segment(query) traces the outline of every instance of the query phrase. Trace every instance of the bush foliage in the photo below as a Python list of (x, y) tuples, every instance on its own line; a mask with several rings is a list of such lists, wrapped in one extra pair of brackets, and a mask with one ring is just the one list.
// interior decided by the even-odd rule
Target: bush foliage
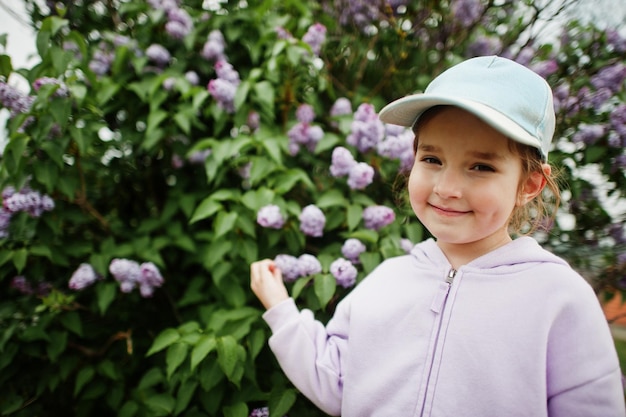
[[(404, 253), (408, 241), (415, 243), (428, 236), (414, 217), (404, 197), (405, 168), (410, 162), (411, 134), (377, 122), (376, 112), (388, 101), (423, 89), (436, 74), (465, 58), (481, 54), (500, 54), (517, 60), (545, 76), (554, 89), (558, 120), (552, 162), (562, 170), (565, 203), (555, 224), (537, 238), (588, 276), (600, 293), (625, 289), (624, 221), (606, 206), (588, 172), (596, 172), (611, 197), (625, 196), (626, 92), (624, 88), (626, 41), (618, 32), (574, 21), (557, 29), (540, 30), (561, 10), (531, 1), (387, 1), (383, 2), (276, 0), (249, 2), (184, 0), (112, 1), (86, 0), (78, 2), (26, 2), (35, 30), (39, 62), (31, 68), (14, 68), (10, 56), (0, 54), (0, 104), (10, 115), (0, 169), (3, 204), (0, 214), (0, 393), (0, 412), (5, 415), (227, 416), (269, 415), (322, 416), (287, 382), (267, 347), (269, 330), (261, 319), (262, 309), (249, 290), (249, 264), (257, 259), (289, 254), (293, 263), (307, 254), (320, 262), (311, 269), (300, 267), (289, 286), (298, 303), (327, 320), (337, 302), (353, 287), (331, 267), (339, 258), (350, 258), (358, 282), (383, 259)], [(18, 77), (28, 82), (26, 91), (14, 87)], [(0, 39), (4, 47), (12, 39), (5, 34)]]

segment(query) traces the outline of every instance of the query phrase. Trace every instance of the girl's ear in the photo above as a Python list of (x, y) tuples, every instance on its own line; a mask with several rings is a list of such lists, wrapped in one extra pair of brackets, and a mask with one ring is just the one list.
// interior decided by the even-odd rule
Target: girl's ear
[(547, 182), (546, 177), (550, 176), (551, 172), (551, 166), (548, 164), (542, 164), (542, 172), (533, 171), (521, 185), (517, 203), (518, 206), (523, 206), (540, 194), (546, 185)]

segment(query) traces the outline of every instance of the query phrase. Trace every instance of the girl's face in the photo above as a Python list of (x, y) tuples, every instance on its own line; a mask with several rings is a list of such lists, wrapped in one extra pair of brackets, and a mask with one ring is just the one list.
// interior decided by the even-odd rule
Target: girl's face
[(410, 175), (408, 187), (411, 205), (418, 218), (436, 239), (438, 244), (446, 254), (453, 251), (463, 259), (465, 254), (468, 261), (507, 243), (511, 240), (507, 228), (512, 211), (517, 204), (525, 204), (524, 197), (519, 191), (522, 178), (522, 166), (520, 157), (511, 150), (506, 137), (466, 111), (453, 107), (445, 107), (420, 126), (415, 162)]

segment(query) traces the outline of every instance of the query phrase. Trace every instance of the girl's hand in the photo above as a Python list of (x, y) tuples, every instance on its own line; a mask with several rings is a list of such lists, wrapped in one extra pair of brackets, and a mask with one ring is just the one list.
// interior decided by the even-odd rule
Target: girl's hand
[(289, 298), (289, 295), (283, 281), (281, 272), (272, 260), (266, 259), (252, 263), (250, 268), (251, 272), (251, 289), (264, 306), (268, 310), (279, 303)]

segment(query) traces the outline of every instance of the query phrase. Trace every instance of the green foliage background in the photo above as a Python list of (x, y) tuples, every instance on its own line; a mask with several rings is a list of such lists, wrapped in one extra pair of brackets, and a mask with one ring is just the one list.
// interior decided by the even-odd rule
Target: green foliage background
[[(404, 201), (403, 177), (398, 172), (398, 161), (350, 148), (358, 159), (376, 167), (375, 182), (363, 190), (353, 190), (329, 173), (332, 149), (345, 145), (353, 121), (350, 115), (332, 119), (328, 111), (337, 98), (347, 97), (355, 108), (366, 102), (378, 109), (391, 100), (422, 89), (442, 70), (468, 57), (470, 48), (480, 39), (499, 40), (495, 52), (516, 56), (524, 47), (533, 49), (532, 63), (556, 63), (547, 80), (556, 88), (567, 83), (570, 97), (594, 87), (590, 80), (603, 68), (624, 60), (605, 30), (571, 21), (559, 39), (544, 43), (532, 33), (548, 13), (538, 2), (485, 2), (481, 18), (468, 26), (455, 19), (454, 2), (417, 0), (398, 10), (382, 4), (367, 28), (340, 19), (350, 2), (277, 1), (223, 2), (209, 11), (209, 2), (186, 0), (180, 4), (193, 19), (193, 31), (179, 41), (165, 31), (166, 14), (143, 1), (98, 1), (56, 3), (51, 11), (28, 0), (41, 61), (32, 68), (13, 68), (10, 56), (0, 54), (0, 80), (19, 74), (31, 83), (43, 76), (59, 78), (69, 87), (69, 97), (56, 97), (54, 87), (40, 88), (29, 113), (13, 116), (8, 125), (9, 139), (0, 162), (2, 187), (27, 185), (53, 197), (57, 207), (36, 220), (23, 213), (12, 220), (9, 237), (0, 242), (0, 414), (20, 416), (248, 416), (253, 408), (268, 406), (272, 416), (322, 416), (286, 380), (267, 348), (268, 329), (261, 319), (262, 309), (249, 290), (249, 263), (279, 254), (315, 254), (325, 267), (322, 274), (298, 280), (290, 287), (299, 304), (326, 321), (337, 302), (349, 291), (337, 286), (327, 270), (347, 238), (356, 237), (368, 245), (359, 265), (359, 281), (382, 259), (401, 254), (400, 238), (420, 241), (427, 236)], [(576, 228), (564, 230), (557, 223), (548, 234), (537, 237), (589, 277), (599, 292), (621, 291), (625, 267), (616, 260), (625, 247), (608, 232), (624, 220), (611, 218), (594, 193), (594, 186), (576, 174), (580, 168), (595, 165), (610, 185), (610, 194), (625, 195), (623, 148), (609, 145), (611, 112), (626, 101), (623, 83), (603, 111), (560, 109), (552, 162), (563, 170), (566, 199), (562, 212), (575, 216)], [(227, 43), (225, 53), (242, 80), (235, 97), (235, 113), (223, 111), (206, 89), (207, 82), (215, 77), (214, 63), (200, 56), (203, 44), (212, 30), (221, 30)], [(120, 292), (107, 267), (115, 257), (157, 264), (166, 281), (151, 298)], [(312, 105), (325, 135), (314, 151), (289, 154), (287, 130), (296, 123), (295, 110), (304, 103)], [(298, 214), (309, 203), (322, 208), (328, 221), (322, 238), (306, 237), (299, 229)], [(378, 231), (366, 230), (361, 219), (363, 209), (376, 203), (396, 208), (396, 222)], [(90, 263), (103, 278), (79, 293), (68, 289), (67, 281), (82, 262)], [(267, 204), (277, 204), (289, 219), (281, 230), (264, 229), (255, 222), (258, 209)], [(607, 125), (606, 135), (588, 147), (570, 141), (581, 124)], [(9, 286), (15, 275), (53, 286), (46, 296), (24, 295)], [(329, 30), (319, 58), (301, 38), (313, 23), (321, 23)], [(143, 52), (153, 43), (164, 45), (174, 57), (166, 68), (157, 72)], [(100, 77), (88, 65), (96, 52), (104, 50), (115, 54), (109, 71)], [(211, 150), (203, 164), (172, 164), (200, 150)], [(246, 126), (250, 111), (260, 114), (259, 130)], [(201, 78), (200, 85), (192, 85), (183, 74), (193, 69)], [(127, 36), (133, 43), (115, 47), (115, 34)], [(294, 38), (278, 39), (276, 27), (285, 27)], [(63, 48), (68, 40), (78, 45), (78, 53)], [(175, 78), (173, 90), (163, 88), (164, 80)], [(240, 173), (250, 163), (249, 177)]]

